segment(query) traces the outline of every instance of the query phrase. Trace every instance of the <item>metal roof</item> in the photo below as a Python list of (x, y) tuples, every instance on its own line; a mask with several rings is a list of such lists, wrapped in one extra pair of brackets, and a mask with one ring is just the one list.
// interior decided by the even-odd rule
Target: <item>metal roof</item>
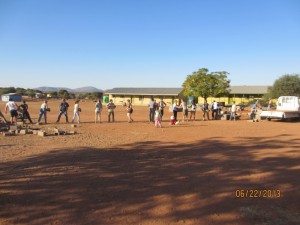
[[(129, 88), (115, 88), (108, 90), (105, 91), (104, 94), (121, 95), (146, 95), (150, 96), (154, 95), (163, 96), (169, 95), (170, 96), (177, 96), (182, 92), (183, 88), (133, 88), (127, 87)], [(268, 89), (269, 86), (249, 86), (246, 85), (242, 86), (230, 86), (230, 94), (263, 94), (267, 93)]]
[(268, 87), (270, 86), (249, 86), (246, 85), (242, 86), (230, 86), (230, 94), (266, 94), (268, 91)]
[(1, 95), (3, 96), (22, 96), (20, 94), (14, 93), (10, 93), (6, 94)]
[(183, 89), (181, 88), (112, 88), (114, 89), (107, 90), (106, 89), (105, 94), (111, 94), (130, 95), (150, 95), (148, 96), (156, 95), (160, 95), (165, 96), (167, 95), (172, 96), (176, 96), (180, 94), (181, 93)]

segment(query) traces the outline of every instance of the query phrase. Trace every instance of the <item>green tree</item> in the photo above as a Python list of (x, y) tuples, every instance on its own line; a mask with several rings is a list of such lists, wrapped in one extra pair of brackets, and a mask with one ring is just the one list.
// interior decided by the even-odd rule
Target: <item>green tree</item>
[(13, 87), (3, 87), (5, 88), (1, 88), (0, 91), (0, 95), (11, 93), (15, 93), (16, 91), (17, 90)]
[(86, 98), (86, 94), (81, 93), (78, 95), (78, 99), (85, 99)]
[(221, 95), (228, 94), (229, 90), (230, 80), (227, 79), (228, 74), (229, 73), (225, 71), (217, 72), (213, 72), (209, 73), (207, 68), (202, 68), (197, 71), (192, 73), (193, 74), (188, 75), (186, 79), (182, 85), (183, 89), (183, 94), (186, 96), (190, 96), (203, 97), (206, 101), (208, 97), (217, 97)]
[(68, 91), (66, 90), (59, 90), (57, 94), (59, 98), (64, 98), (68, 99), (70, 96)]
[(104, 93), (98, 92), (93, 92), (92, 94), (91, 92), (92, 98), (93, 99), (101, 99), (103, 94)]
[(37, 93), (35, 91), (31, 89), (27, 89), (26, 91), (26, 95), (31, 98), (35, 97), (35, 93)]
[(277, 98), (281, 96), (300, 96), (300, 78), (299, 74), (287, 74), (282, 76), (274, 82), (273, 86), (268, 88), (270, 89), (268, 91), (272, 98)]
[(49, 93), (52, 98), (57, 98), (58, 96), (58, 92), (56, 91), (53, 91), (49, 92)]
[(69, 98), (74, 99), (76, 98), (76, 94), (74, 93), (69, 93)]
[(16, 88), (16, 92), (14, 92), (20, 95), (26, 95), (26, 89), (22, 88)]

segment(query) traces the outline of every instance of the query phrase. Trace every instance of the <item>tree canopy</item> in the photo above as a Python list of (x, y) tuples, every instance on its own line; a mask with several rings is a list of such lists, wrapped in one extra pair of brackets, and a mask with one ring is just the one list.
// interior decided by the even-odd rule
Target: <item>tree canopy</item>
[(269, 92), (270, 97), (275, 98), (277, 98), (281, 96), (300, 96), (300, 78), (299, 74), (287, 74), (282, 76), (274, 82), (273, 86), (269, 88), (268, 92)]
[(213, 72), (209, 73), (208, 69), (204, 68), (202, 68), (197, 71), (192, 73), (193, 74), (188, 75), (186, 79), (182, 85), (183, 89), (183, 94), (186, 96), (190, 96), (203, 97), (206, 101), (208, 97), (217, 97), (221, 95), (228, 94), (229, 90), (230, 80), (226, 78), (229, 73), (225, 71), (217, 72)]
[(11, 93), (16, 93), (22, 95), (28, 96), (30, 97), (34, 97), (35, 95), (35, 93), (43, 93), (40, 91), (31, 89), (27, 89), (16, 87), (18, 88), (12, 87), (0, 87), (0, 95)]
[(103, 95), (103, 93), (99, 92), (94, 92), (92, 93), (83, 93), (79, 94), (78, 98), (81, 99), (101, 99)]

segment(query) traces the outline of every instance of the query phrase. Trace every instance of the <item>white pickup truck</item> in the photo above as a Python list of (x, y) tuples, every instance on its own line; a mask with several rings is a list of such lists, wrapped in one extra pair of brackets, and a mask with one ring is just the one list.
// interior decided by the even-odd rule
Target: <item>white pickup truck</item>
[(293, 96), (281, 96), (280, 98), (279, 96), (277, 103), (276, 110), (272, 110), (262, 111), (260, 115), (260, 118), (270, 120), (274, 118), (275, 119), (283, 119), (281, 120), (287, 119), (300, 118), (300, 102), (299, 97)]

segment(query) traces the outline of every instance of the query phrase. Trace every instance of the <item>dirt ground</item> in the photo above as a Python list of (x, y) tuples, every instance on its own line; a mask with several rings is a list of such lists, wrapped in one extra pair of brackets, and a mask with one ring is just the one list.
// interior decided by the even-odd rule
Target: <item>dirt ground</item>
[[(230, 225), (239, 224), (243, 225), (300, 224), (300, 145), (300, 122), (265, 121), (254, 123), (246, 120), (246, 111), (240, 121), (201, 121), (200, 111), (196, 113), (196, 121), (182, 122), (175, 126), (169, 126), (170, 111), (165, 113), (162, 129), (157, 128), (147, 122), (148, 114), (146, 107), (134, 107), (133, 123), (127, 123), (126, 112), (122, 106), (116, 107), (116, 123), (107, 123), (107, 110), (102, 111), (102, 124), (94, 124), (94, 102), (87, 101), (79, 103), (82, 109), (81, 122), (76, 128), (77, 134), (66, 136), (49, 136), (43, 137), (32, 135), (6, 137), (0, 136), (0, 224), (28, 224), (32, 225), (45, 224), (88, 224), (102, 224), (113, 225), (117, 224), (158, 225), (174, 224), (179, 225), (206, 225), (215, 224)], [(70, 129), (63, 116), (60, 124), (54, 124), (57, 117), (59, 102), (49, 100), (51, 111), (48, 115), (48, 125), (39, 125), (46, 130), (55, 127)], [(36, 120), (41, 102), (28, 102), (31, 115)], [(69, 101), (70, 105), (69, 116), (71, 120), (73, 108), (73, 101)], [(259, 190), (271, 190), (269, 197)], [(0, 110), (4, 112), (4, 103), (0, 101)]]

